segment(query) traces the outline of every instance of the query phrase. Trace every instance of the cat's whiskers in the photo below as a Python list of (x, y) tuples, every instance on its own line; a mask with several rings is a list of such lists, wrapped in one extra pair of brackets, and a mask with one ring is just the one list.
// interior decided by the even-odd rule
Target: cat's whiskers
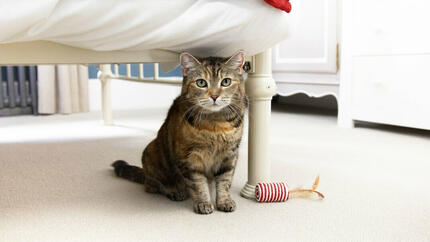
[(197, 123), (199, 127), (200, 127), (202, 119), (203, 113), (202, 109), (201, 111), (200, 109), (197, 115), (197, 120), (196, 118), (197, 122), (195, 123)]
[(228, 105), (226, 110), (228, 113), (227, 112), (228, 117), (235, 115), (235, 113), (233, 112), (231, 107), (229, 106)]
[(235, 108), (235, 110), (239, 112), (241, 115), (242, 112), (240, 111), (244, 109), (243, 108), (237, 104), (235, 103), (230, 103), (229, 105), (234, 108)]
[(181, 103), (188, 102), (193, 103), (193, 100), (195, 103), (195, 101), (199, 99), (200, 98), (181, 98), (183, 99), (179, 99), (178, 102)]
[(232, 113), (233, 111), (235, 115), (236, 114), (238, 118), (239, 118), (242, 123), (243, 121), (242, 115), (240, 115), (234, 107), (235, 106), (230, 105), (228, 106), (227, 106)]
[(186, 119), (187, 114), (188, 115), (192, 115), (193, 112), (197, 110), (196, 109), (200, 106), (196, 105), (193, 105), (185, 111), (182, 117), (182, 119)]

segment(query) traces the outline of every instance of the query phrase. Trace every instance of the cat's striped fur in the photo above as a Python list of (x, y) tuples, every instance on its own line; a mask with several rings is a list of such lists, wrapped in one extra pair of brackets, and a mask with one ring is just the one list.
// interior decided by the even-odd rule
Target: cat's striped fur
[[(142, 168), (129, 165), (123, 161), (116, 161), (113, 165), (118, 176), (144, 184), (146, 192), (159, 193), (166, 195), (169, 199), (177, 201), (184, 200), (190, 195), (193, 201), (195, 213), (208, 214), (214, 210), (211, 203), (208, 182), (214, 179), (216, 183), (216, 208), (222, 211), (230, 212), (235, 210), (236, 206), (230, 195), (230, 189), (233, 175), (238, 157), (238, 150), (243, 131), (243, 121), (246, 102), (243, 71), (244, 53), (240, 51), (228, 59), (213, 57), (205, 58), (199, 60), (187, 53), (181, 54), (181, 63), (184, 75), (181, 94), (175, 100), (169, 111), (166, 119), (155, 138), (145, 149), (142, 156)], [(206, 81), (206, 87), (202, 86), (202, 80)]]

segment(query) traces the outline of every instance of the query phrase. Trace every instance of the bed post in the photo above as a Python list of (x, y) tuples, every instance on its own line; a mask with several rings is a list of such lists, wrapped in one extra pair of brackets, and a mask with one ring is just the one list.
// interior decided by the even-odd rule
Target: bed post
[(249, 101), (249, 124), (248, 147), (248, 180), (241, 192), (241, 195), (246, 198), (255, 198), (255, 185), (259, 182), (269, 182), (271, 165), (269, 148), (270, 146), (270, 129), (271, 107), (271, 101), (272, 97), (276, 92), (276, 83), (272, 77), (271, 60), (271, 48), (255, 56), (255, 71), (251, 73), (246, 81), (246, 91)]
[(101, 82), (101, 86), (102, 94), (101, 92), (102, 104), (102, 113), (103, 121), (105, 125), (109, 125), (113, 124), (112, 112), (111, 99), (111, 77), (112, 79), (111, 65), (109, 64), (101, 64), (103, 65), (99, 65), (99, 68), (98, 77)]

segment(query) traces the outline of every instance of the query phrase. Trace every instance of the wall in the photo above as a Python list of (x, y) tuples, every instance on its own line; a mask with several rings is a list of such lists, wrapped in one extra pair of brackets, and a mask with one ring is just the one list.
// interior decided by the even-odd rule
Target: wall
[[(113, 110), (132, 110), (149, 108), (168, 107), (170, 106), (175, 97), (179, 96), (180, 90), (180, 86), (167, 85), (163, 84), (157, 84), (139, 83), (120, 80), (112, 80), (112, 104)], [(90, 74), (89, 91), (90, 111), (97, 111), (101, 110), (101, 86), (100, 82), (96, 77), (97, 70), (95, 66), (90, 66), (89, 69)], [(166, 73), (160, 71), (160, 76), (181, 76), (181, 71), (179, 67), (174, 70)], [(144, 69), (145, 77), (152, 77), (153, 73), (152, 64), (145, 64)], [(137, 65), (132, 65), (132, 75), (137, 76)], [(125, 74), (125, 66), (121, 64), (119, 70), (120, 74)]]

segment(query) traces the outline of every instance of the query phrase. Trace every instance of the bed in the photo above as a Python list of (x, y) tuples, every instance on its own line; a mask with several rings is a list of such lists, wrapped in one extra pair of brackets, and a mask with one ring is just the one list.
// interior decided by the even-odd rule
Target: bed
[[(100, 64), (99, 78), (102, 84), (102, 111), (105, 124), (113, 124), (110, 96), (110, 83), (111, 79), (169, 84), (180, 84), (180, 79), (159, 78), (158, 73), (158, 66), (168, 69), (177, 65), (179, 52), (187, 51), (197, 56), (228, 56), (240, 49), (244, 49), (248, 56), (246, 64), (250, 70), (246, 85), (246, 89), (249, 100), (249, 122), (248, 181), (240, 193), (247, 198), (254, 198), (254, 185), (258, 182), (270, 181), (270, 165), (269, 138), (271, 97), (275, 94), (276, 86), (271, 74), (271, 47), (288, 37), (289, 29), (295, 20), (284, 12), (272, 7), (261, 0), (214, 1), (208, 0), (197, 1), (185, 0), (179, 1), (157, 0), (137, 1), (54, 0), (50, 1), (5, 1), (0, 8), (0, 65), (41, 64), (88, 64), (93, 63)], [(131, 76), (128, 64), (126, 76), (120, 76), (115, 67), (111, 69), (111, 63), (137, 63), (141, 63), (154, 62), (154, 78), (145, 78), (141, 67), (138, 76)]]

